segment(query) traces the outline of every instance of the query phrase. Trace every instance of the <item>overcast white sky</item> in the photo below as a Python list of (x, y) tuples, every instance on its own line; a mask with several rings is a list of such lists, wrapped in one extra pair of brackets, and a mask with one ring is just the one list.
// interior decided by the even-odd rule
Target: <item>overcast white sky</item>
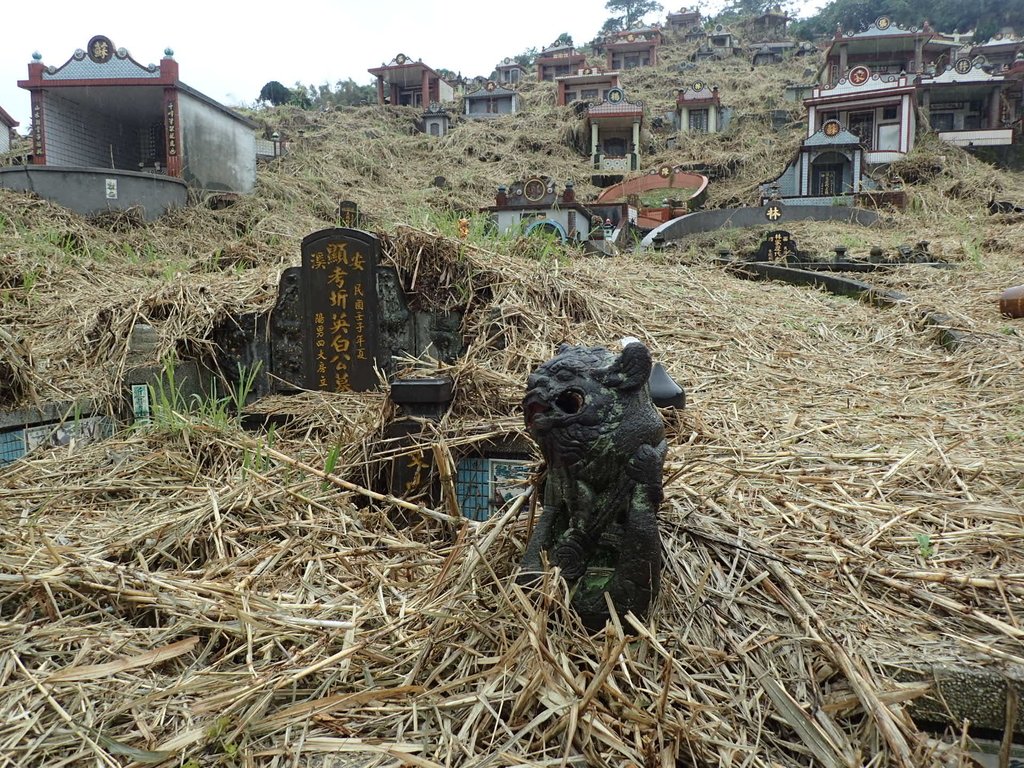
[[(501, 58), (550, 44), (561, 32), (568, 32), (579, 45), (593, 39), (609, 14), (603, 0), (519, 0), (514, 3), (495, 3), (496, 12), (481, 0), (289, 0), (244, 4), (205, 0), (178, 0), (173, 4), (147, 6), (136, 0), (106, 0), (99, 2), (52, 0), (37, 7), (38, 23), (20, 25), (0, 48), (0, 106), (22, 124), (17, 130), (26, 135), (30, 118), (28, 92), (17, 87), (17, 80), (27, 79), (27, 66), (34, 51), (40, 52), (46, 65), (60, 66), (95, 35), (105, 35), (143, 64), (158, 63), (166, 47), (173, 48), (182, 82), (228, 105), (253, 104), (265, 82), (276, 79), (291, 88), (296, 81), (318, 84), (351, 78), (360, 85), (373, 81), (366, 69), (388, 62), (400, 51), (435, 68), (446, 68), (469, 76), (488, 75)], [(706, 16), (718, 12), (727, 0), (661, 0), (666, 11), (648, 16), (646, 22), (663, 21), (668, 10), (697, 5)], [(807, 16), (826, 4), (828, 0), (797, 0), (797, 16)]]

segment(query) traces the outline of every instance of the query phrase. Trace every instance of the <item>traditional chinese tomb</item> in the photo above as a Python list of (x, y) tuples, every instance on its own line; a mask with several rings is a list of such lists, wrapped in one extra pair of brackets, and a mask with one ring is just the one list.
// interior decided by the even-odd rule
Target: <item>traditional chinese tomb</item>
[(538, 81), (552, 81), (557, 77), (567, 76), (586, 66), (586, 56), (582, 53), (577, 52), (573, 46), (556, 43), (540, 51), (536, 60), (537, 77)]
[(471, 93), (467, 93), (464, 98), (465, 104), (465, 114), (470, 117), (484, 119), (497, 117), (517, 112), (519, 107), (518, 95), (515, 90), (503, 87), (492, 81), (487, 81), (483, 87)]
[(638, 170), (640, 161), (640, 134), (643, 122), (644, 107), (642, 102), (629, 102), (621, 88), (612, 88), (603, 102), (589, 107), (588, 118), (591, 131), (591, 155), (594, 169), (615, 174)]
[(158, 64), (143, 65), (105, 36), (95, 36), (60, 67), (46, 66), (37, 53), (28, 67), (28, 78), (17, 83), (31, 93), (33, 165), (0, 174), (0, 186), (32, 190), (84, 214), (139, 205), (150, 219), (186, 202), (186, 185), (210, 191), (251, 192), (256, 177), (255, 124), (182, 82), (170, 48)]
[(777, 190), (777, 196), (790, 205), (852, 205), (861, 191), (877, 189), (877, 185), (865, 175), (865, 158), (861, 137), (845, 128), (839, 120), (829, 119), (821, 128), (805, 139), (796, 157), (778, 179), (762, 187), (762, 194), (767, 197), (772, 196), (772, 186)]
[(421, 61), (413, 61), (403, 53), (398, 53), (390, 63), (367, 71), (376, 77), (376, 81), (379, 104), (425, 107), (432, 103), (446, 103), (454, 100), (454, 87), (434, 70)]
[(661, 43), (661, 33), (660, 29), (653, 27), (638, 29), (632, 29), (618, 33), (606, 39), (606, 47), (607, 65), (609, 69), (629, 69), (646, 66), (653, 66), (657, 64), (657, 50)]
[(582, 68), (574, 75), (563, 76), (555, 78), (556, 86), (556, 103), (560, 106), (564, 106), (576, 100), (581, 100), (595, 102), (606, 99), (611, 89), (619, 87), (619, 71), (606, 71), (596, 68)]

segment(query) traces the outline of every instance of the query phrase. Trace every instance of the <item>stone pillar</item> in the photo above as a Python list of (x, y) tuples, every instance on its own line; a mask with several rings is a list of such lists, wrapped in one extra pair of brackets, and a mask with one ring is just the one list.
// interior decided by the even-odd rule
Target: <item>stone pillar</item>
[(688, 118), (689, 114), (689, 108), (684, 106), (681, 110), (680, 125), (680, 132), (688, 132), (689, 128), (689, 122)]
[(848, 45), (844, 43), (840, 45), (839, 52), (839, 78), (845, 77), (847, 69), (848, 55)]
[(632, 142), (633, 146), (631, 170), (639, 170), (640, 146), (640, 123), (638, 119), (633, 122), (632, 133)]
[(430, 97), (430, 78), (428, 70), (424, 68), (421, 81), (421, 103), (419, 106), (426, 108), (429, 104), (431, 100)]
[(383, 76), (379, 75), (377, 77), (377, 89), (378, 103), (381, 105), (385, 104), (385, 100), (384, 83)]
[(923, 50), (924, 40), (920, 37), (915, 38), (914, 69), (915, 74), (921, 74), (923, 71)]
[(998, 86), (994, 86), (990, 95), (989, 102), (988, 129), (996, 129), (1000, 127), (1000, 118), (1001, 114), (1000, 103), (1001, 88)]
[(718, 129), (718, 106), (715, 104), (710, 104), (708, 108), (708, 133), (716, 133)]
[(599, 151), (599, 132), (597, 122), (591, 122), (591, 151), (593, 156), (597, 155)]

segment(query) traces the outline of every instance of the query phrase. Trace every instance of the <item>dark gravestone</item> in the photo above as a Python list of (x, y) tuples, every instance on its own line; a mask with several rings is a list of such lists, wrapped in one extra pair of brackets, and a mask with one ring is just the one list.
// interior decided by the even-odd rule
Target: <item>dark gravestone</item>
[(278, 299), (272, 312), (270, 320), (270, 340), (272, 367), (272, 374), (277, 380), (278, 387), (284, 389), (300, 389), (306, 387), (306, 367), (304, 363), (305, 346), (303, 336), (304, 315), (302, 309), (301, 285), (302, 271), (301, 267), (291, 267), (284, 270), (280, 279)]
[(357, 229), (360, 228), (361, 224), (358, 208), (358, 204), (353, 201), (347, 200), (339, 202), (339, 222), (341, 227)]
[(769, 232), (760, 246), (756, 257), (756, 261), (787, 261), (798, 257), (798, 248), (790, 233), (782, 230)]
[(302, 240), (302, 291), (304, 298), (304, 323), (306, 384), (308, 388), (331, 391), (367, 391), (377, 387), (378, 379), (375, 367), (378, 354), (378, 320), (375, 277), (380, 245), (376, 236), (359, 230), (338, 228), (317, 231)]

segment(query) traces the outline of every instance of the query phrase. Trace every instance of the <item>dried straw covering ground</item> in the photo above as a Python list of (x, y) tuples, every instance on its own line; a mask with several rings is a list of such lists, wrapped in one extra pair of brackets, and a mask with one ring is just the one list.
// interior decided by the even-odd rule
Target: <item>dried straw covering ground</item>
[[(432, 305), (465, 308), (468, 353), (453, 366), (415, 365), (455, 376), (457, 398), (430, 445), (441, 462), (462, 446), (521, 428), (517, 407), (527, 373), (562, 341), (612, 345), (626, 333), (643, 339), (690, 393), (688, 409), (668, 417), (671, 444), (661, 520), (665, 560), (661, 597), (646, 622), (623, 616), (591, 638), (566, 609), (565, 585), (554, 577), (536, 594), (511, 585), (535, 509), (522, 502), (483, 525), (458, 520), (444, 501), (429, 510), (416, 499), (371, 498), (363, 489), (389, 407), (384, 394), (307, 394), (258, 404), (294, 417), (276, 433), (248, 433), (217, 409), (179, 410), (99, 443), (33, 455), (0, 471), (0, 754), (5, 765), (329, 765), (966, 766), (955, 727), (944, 744), (917, 729), (904, 709), (926, 686), (896, 682), (898, 667), (955, 660), (998, 670), (1024, 663), (1020, 609), (1024, 585), (1024, 407), (1020, 399), (1024, 327), (997, 314), (998, 291), (1022, 280), (1020, 218), (987, 216), (989, 192), (1024, 202), (1021, 180), (929, 141), (897, 171), (914, 179), (911, 208), (872, 230), (809, 223), (792, 229), (802, 246), (823, 251), (841, 241), (857, 252), (925, 239), (957, 268), (904, 267), (876, 280), (908, 293), (908, 303), (883, 310), (809, 289), (737, 280), (709, 261), (715, 242), (752, 248), (758, 232), (723, 232), (667, 252), (598, 259), (513, 240), (454, 239), (445, 213), (485, 205), (495, 185), (534, 172), (585, 182), (585, 162), (566, 145), (579, 124), (548, 105), (549, 85), (527, 92), (531, 113), (489, 125), (461, 124), (440, 142), (411, 132), (413, 112), (367, 108), (316, 116), (288, 113), (266, 116), (297, 137), (291, 156), (261, 170), (258, 193), (222, 211), (199, 205), (144, 227), (125, 215), (91, 223), (24, 195), (0, 194), (0, 374), (5, 408), (42, 399), (117, 400), (132, 325), (145, 320), (159, 331), (158, 356), (201, 354), (212, 327), (230, 314), (272, 307), (280, 268), (297, 262), (300, 237), (330, 224), (337, 198), (354, 198), (370, 213), (407, 285), (428, 288)], [(791, 133), (764, 140), (747, 130), (655, 157), (655, 162), (739, 158), (736, 175), (717, 185), (714, 199), (741, 198), (780, 169), (794, 143)], [(947, 352), (917, 320), (926, 307), (947, 312), (971, 343)], [(758, 97), (739, 64), (703, 76), (733, 80), (738, 99)]]

